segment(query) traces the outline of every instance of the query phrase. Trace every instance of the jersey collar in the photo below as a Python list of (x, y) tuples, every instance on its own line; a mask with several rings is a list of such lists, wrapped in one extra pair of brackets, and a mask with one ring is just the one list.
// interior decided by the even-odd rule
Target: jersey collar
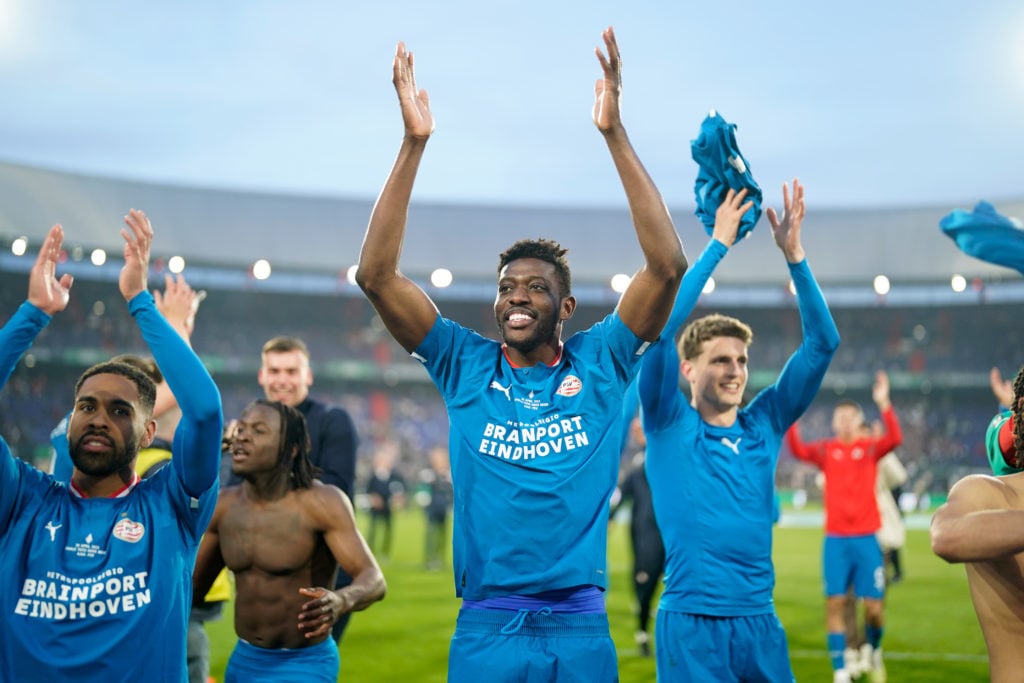
[[(125, 484), (122, 488), (105, 497), (112, 498), (121, 498), (127, 496), (135, 486), (139, 483), (140, 479), (139, 475), (134, 472), (131, 481)], [(70, 484), (70, 491), (76, 496), (84, 499), (89, 497), (72, 481)]]
[[(554, 367), (561, 361), (563, 349), (563, 342), (559, 342), (558, 352), (555, 357), (551, 362), (546, 364), (549, 367)], [(512, 368), (519, 369), (526, 366), (518, 365), (509, 358), (506, 344), (502, 344), (502, 351), (506, 360)]]

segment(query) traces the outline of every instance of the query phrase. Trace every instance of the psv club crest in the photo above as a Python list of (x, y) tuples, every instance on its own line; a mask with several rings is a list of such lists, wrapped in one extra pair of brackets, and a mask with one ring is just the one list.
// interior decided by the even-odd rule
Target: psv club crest
[(566, 397), (571, 397), (576, 395), (582, 390), (582, 382), (576, 375), (567, 375), (562, 381), (555, 394)]
[(145, 528), (143, 524), (124, 518), (117, 522), (113, 530), (113, 536), (123, 541), (134, 543), (138, 542), (143, 536), (145, 532)]

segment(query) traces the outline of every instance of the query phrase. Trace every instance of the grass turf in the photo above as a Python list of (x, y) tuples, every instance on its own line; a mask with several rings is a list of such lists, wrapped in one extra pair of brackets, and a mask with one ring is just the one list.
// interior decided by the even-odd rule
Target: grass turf
[[(348, 683), (383, 683), (396, 681), (445, 682), (448, 645), (458, 609), (450, 569), (429, 572), (423, 568), (423, 516), (417, 509), (395, 515), (393, 548), (389, 557), (378, 556), (388, 582), (387, 599), (353, 616), (341, 646), (341, 672), (338, 680)], [(948, 681), (967, 683), (988, 681), (986, 649), (971, 606), (963, 567), (948, 565), (930, 553), (927, 530), (910, 530), (903, 556), (905, 579), (891, 588), (887, 599), (885, 635), (883, 641), (889, 680), (901, 683)], [(792, 662), (797, 681), (827, 681), (832, 676), (825, 649), (824, 616), (820, 561), (822, 532), (820, 528), (777, 527), (775, 535), (776, 607), (788, 636)], [(631, 561), (627, 525), (615, 523), (609, 535), (610, 585), (606, 601), (614, 639), (618, 650), (620, 679), (623, 683), (654, 682), (654, 659), (641, 657), (632, 637), (636, 628), (630, 573)], [(229, 608), (223, 619), (207, 624), (212, 653), (212, 674), (219, 682), (235, 640)]]

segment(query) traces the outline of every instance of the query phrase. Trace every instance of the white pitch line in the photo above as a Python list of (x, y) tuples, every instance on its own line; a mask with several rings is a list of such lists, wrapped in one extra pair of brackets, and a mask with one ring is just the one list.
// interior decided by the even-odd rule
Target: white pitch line
[[(981, 655), (961, 653), (933, 653), (911, 652), (894, 652), (883, 648), (883, 660), (910, 661), (959, 661), (964, 662), (987, 663), (988, 659), (987, 655)], [(806, 659), (819, 658), (827, 658), (827, 652), (823, 650), (790, 650), (790, 656), (794, 658)]]

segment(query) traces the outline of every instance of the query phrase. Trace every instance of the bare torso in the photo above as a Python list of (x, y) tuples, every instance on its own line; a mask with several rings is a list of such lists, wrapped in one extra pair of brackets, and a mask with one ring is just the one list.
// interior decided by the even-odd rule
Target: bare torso
[(990, 660), (991, 679), (992, 683), (1007, 683), (1019, 681), (1024, 667), (1024, 648), (1020, 647), (1024, 640), (1024, 553), (1000, 560), (980, 563), (967, 563), (966, 568), (972, 599), (987, 646)]
[(219, 522), (220, 547), (226, 566), (234, 573), (236, 582), (235, 627), (237, 635), (251, 644), (265, 648), (302, 648), (322, 642), (327, 635), (308, 640), (297, 626), (301, 606), (310, 599), (300, 594), (299, 589), (305, 587), (333, 587), (336, 564), (313, 512), (318, 503), (314, 489), (292, 490), (279, 500), (270, 501), (249, 499), (241, 486), (221, 492), (225, 510)]

